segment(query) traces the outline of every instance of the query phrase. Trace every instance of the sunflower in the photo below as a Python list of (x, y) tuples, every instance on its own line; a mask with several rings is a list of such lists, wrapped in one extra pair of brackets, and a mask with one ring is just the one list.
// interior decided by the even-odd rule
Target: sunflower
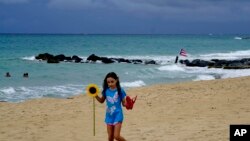
[(100, 92), (98, 86), (95, 84), (89, 84), (86, 89), (86, 93), (90, 96), (92, 97), (96, 97), (99, 93)]

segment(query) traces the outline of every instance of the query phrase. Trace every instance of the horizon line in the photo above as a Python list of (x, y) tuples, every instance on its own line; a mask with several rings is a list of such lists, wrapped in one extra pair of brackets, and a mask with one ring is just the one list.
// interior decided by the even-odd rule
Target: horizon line
[(0, 33), (0, 35), (250, 35), (250, 33)]

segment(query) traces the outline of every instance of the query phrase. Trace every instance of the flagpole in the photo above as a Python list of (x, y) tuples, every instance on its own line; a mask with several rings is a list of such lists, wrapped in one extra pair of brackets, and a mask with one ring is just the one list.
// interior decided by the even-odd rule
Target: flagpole
[(179, 63), (178, 62), (179, 55), (177, 55), (175, 60), (175, 64)]
[(176, 55), (175, 64), (179, 63), (178, 62), (178, 60), (180, 52), (179, 52), (177, 56)]

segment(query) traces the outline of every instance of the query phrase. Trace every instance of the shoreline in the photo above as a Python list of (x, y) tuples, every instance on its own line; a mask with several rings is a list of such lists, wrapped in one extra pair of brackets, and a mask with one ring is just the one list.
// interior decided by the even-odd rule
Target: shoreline
[[(129, 88), (126, 93), (132, 97), (137, 95), (138, 97), (133, 110), (129, 111), (123, 108), (125, 117), (121, 133), (127, 140), (146, 141), (161, 141), (166, 139), (174, 141), (181, 141), (218, 140), (227, 141), (229, 138), (229, 124), (250, 124), (250, 110), (249, 106), (250, 96), (249, 92), (250, 76), (243, 77), (211, 80), (182, 82), (167, 84), (157, 84), (135, 88)], [(15, 141), (13, 140), (27, 141), (40, 140), (38, 141), (71, 140), (77, 141), (83, 140), (100, 141), (107, 140), (106, 126), (104, 122), (105, 104), (100, 104), (96, 102), (96, 136), (93, 136), (92, 113), (92, 99), (85, 95), (79, 95), (64, 99), (56, 98), (45, 98), (33, 99), (18, 103), (4, 102), (0, 102), (0, 141)]]

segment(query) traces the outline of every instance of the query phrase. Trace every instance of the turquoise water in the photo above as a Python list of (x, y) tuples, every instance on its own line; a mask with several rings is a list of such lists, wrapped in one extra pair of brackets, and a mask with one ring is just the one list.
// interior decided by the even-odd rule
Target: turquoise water
[[(218, 75), (222, 78), (245, 76), (250, 75), (250, 70), (230, 70), (199, 68), (196, 67), (192, 68), (173, 63), (181, 48), (183, 48), (188, 52), (188, 57), (180, 57), (180, 59), (202, 59), (207, 60), (216, 58), (219, 59), (225, 59), (250, 58), (250, 40), (244, 40), (240, 37), (246, 37), (250, 35), (27, 35), (1, 34), (0, 39), (0, 101), (20, 102), (28, 99), (46, 97), (66, 97), (79, 94), (84, 93), (86, 86), (90, 83), (96, 83), (101, 87), (103, 79), (108, 72), (115, 71), (119, 76), (123, 87), (127, 88), (144, 86), (161, 83), (172, 83), (186, 81), (208, 80), (213, 79)], [(122, 57), (128, 59), (152, 59), (157, 61), (160, 65), (125, 64), (125, 63), (104, 64), (100, 63), (72, 63), (62, 62), (58, 64), (48, 64), (45, 62), (35, 60), (34, 57), (40, 53), (46, 53), (55, 54), (53, 55), (64, 54), (67, 56), (77, 55), (85, 60), (90, 54), (95, 54), (99, 56), (114, 57)], [(29, 78), (22, 78), (24, 72), (29, 72)], [(10, 72), (12, 77), (8, 78), (4, 77), (6, 72)]]

